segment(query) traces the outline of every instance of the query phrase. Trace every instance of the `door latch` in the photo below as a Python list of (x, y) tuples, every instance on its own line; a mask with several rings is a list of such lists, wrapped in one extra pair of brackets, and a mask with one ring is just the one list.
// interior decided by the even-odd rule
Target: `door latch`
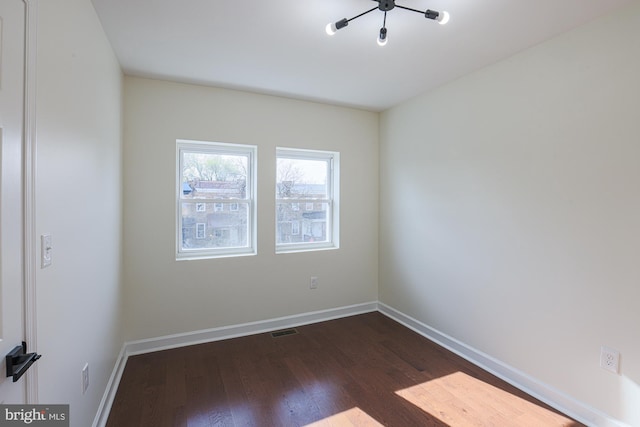
[(27, 349), (26, 342), (23, 341), (21, 346), (17, 346), (10, 352), (6, 356), (6, 377), (13, 377), (13, 382), (17, 382), (20, 377), (25, 373), (34, 362), (41, 358), (41, 355), (35, 353), (26, 353)]

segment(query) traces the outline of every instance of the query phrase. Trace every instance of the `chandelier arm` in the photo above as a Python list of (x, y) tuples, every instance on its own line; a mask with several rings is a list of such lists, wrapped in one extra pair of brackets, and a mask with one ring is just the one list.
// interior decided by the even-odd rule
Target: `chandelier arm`
[(373, 7), (373, 8), (362, 13), (353, 17), (354, 18), (347, 19), (347, 22), (349, 22), (356, 19), (373, 11), (378, 9), (378, 7)]
[(422, 11), (415, 9), (403, 6), (396, 4), (395, 6), (399, 8), (411, 11), (422, 14), (423, 16), (426, 12), (427, 11)]

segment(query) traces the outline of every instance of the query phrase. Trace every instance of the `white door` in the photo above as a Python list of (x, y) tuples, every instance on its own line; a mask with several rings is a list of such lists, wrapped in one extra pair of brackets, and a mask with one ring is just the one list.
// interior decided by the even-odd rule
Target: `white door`
[(0, 356), (2, 361), (0, 365), (0, 403), (26, 403), (25, 375), (17, 383), (6, 377), (5, 355), (24, 341), (23, 252), (23, 153), (25, 38), (25, 21), (26, 7), (23, 0), (0, 0), (0, 138), (1, 142), (0, 161)]

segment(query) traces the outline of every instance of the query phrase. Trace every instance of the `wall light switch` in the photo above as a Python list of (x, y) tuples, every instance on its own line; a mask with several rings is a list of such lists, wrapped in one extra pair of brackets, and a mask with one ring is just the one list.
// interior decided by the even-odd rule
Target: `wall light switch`
[(41, 237), (41, 268), (44, 268), (50, 266), (52, 262), (52, 240), (50, 234), (42, 234)]

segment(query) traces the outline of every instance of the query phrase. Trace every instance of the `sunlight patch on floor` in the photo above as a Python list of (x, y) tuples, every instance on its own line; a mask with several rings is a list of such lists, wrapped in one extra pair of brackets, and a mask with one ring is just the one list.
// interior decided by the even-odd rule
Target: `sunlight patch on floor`
[(304, 427), (346, 427), (350, 426), (357, 427), (382, 427), (383, 425), (379, 423), (374, 419), (359, 408), (355, 407), (353, 408), (342, 412), (307, 425)]
[(484, 382), (462, 372), (457, 372), (404, 389), (395, 393), (432, 416), (449, 425), (458, 427), (471, 425), (518, 426), (570, 426), (575, 425), (574, 421)]

